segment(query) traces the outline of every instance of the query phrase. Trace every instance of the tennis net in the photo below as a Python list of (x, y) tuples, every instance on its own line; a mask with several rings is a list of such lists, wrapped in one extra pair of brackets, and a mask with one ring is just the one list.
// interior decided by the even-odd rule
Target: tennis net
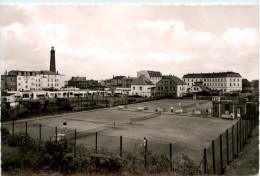
[[(110, 122), (112, 123), (109, 123), (105, 125), (95, 128), (86, 130), (76, 131), (76, 137), (78, 138), (90, 135), (92, 134), (101, 132), (115, 127), (115, 122)], [(70, 139), (74, 138), (75, 136), (75, 132), (68, 132), (70, 133), (65, 133), (64, 136), (65, 138)]]
[(153, 118), (161, 115), (161, 112), (156, 112), (158, 113), (154, 113), (150, 114), (137, 117), (131, 118), (130, 119), (130, 124), (134, 123), (135, 122), (143, 121), (144, 120)]

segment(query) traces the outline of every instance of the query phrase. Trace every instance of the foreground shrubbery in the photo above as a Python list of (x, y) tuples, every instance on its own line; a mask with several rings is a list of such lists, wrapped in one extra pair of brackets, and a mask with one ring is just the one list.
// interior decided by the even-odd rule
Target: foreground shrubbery
[[(176, 157), (171, 160), (168, 156), (162, 155), (155, 155), (150, 151), (146, 152), (147, 160), (147, 168), (144, 168), (144, 158), (145, 152), (141, 151), (137, 156), (131, 153), (123, 153), (123, 157), (103, 149), (96, 154), (94, 150), (89, 150), (82, 145), (77, 145), (76, 149), (73, 143), (67, 140), (55, 141), (37, 141), (22, 133), (15, 134), (14, 136), (9, 133), (8, 129), (2, 127), (1, 131), (2, 137), (2, 170), (5, 171), (17, 172), (22, 171), (28, 171), (32, 172), (35, 171), (68, 173), (115, 173), (119, 174), (123, 172), (134, 173), (153, 173), (168, 172), (180, 174), (200, 174), (192, 161), (184, 154), (180, 156)], [(173, 166), (173, 171), (170, 167), (171, 161)], [(76, 150), (76, 157), (74, 156)]]

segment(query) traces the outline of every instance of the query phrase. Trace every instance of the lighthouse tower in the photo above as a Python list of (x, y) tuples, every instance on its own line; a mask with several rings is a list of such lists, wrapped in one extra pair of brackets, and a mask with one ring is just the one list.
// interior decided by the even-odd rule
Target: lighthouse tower
[(55, 73), (56, 73), (56, 69), (55, 58), (55, 51), (53, 46), (51, 47), (50, 56), (50, 71), (54, 72)]

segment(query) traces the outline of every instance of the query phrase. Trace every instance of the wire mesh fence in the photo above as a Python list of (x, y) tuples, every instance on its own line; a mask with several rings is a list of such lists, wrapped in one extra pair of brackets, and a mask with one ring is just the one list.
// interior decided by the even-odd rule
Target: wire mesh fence
[(243, 149), (243, 148), (250, 136), (253, 130), (258, 124), (258, 118), (250, 117), (252, 118), (242, 118), (237, 121), (237, 123), (225, 131), (226, 132), (221, 133), (219, 137), (212, 141), (211, 145), (206, 149), (205, 148), (204, 159), (204, 164), (203, 169), (205, 174), (224, 174), (224, 170), (235, 158)]

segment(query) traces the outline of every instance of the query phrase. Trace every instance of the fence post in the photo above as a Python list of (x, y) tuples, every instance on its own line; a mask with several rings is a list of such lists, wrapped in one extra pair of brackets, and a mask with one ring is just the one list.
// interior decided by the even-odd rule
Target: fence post
[(170, 165), (171, 171), (173, 169), (172, 158), (172, 144), (170, 142)]
[(55, 129), (56, 137), (55, 135), (56, 139), (56, 144), (57, 142), (58, 133), (57, 130), (57, 125)]
[(212, 154), (213, 168), (213, 173), (215, 176), (216, 171), (215, 164), (215, 152), (214, 139), (212, 142)]
[(12, 121), (12, 131), (13, 141), (14, 139), (14, 118)]
[(39, 143), (39, 147), (41, 144), (41, 124), (39, 124), (39, 139), (40, 137)]
[(223, 173), (223, 162), (222, 149), (222, 134), (220, 134), (220, 166), (221, 176)]
[(239, 147), (238, 149), (239, 145), (239, 133), (238, 129), (239, 125), (238, 124), (239, 120), (236, 125), (237, 125), (237, 154), (236, 152), (237, 156), (239, 152)]
[(240, 138), (240, 152), (242, 148), (242, 132), (241, 127), (242, 127), (241, 123), (242, 119), (241, 118), (239, 122), (240, 126), (239, 131), (240, 135), (239, 140)]
[(234, 160), (234, 124), (232, 127), (232, 160)]
[(26, 127), (25, 131), (26, 135), (25, 142), (27, 146), (27, 135), (28, 137), (27, 130), (27, 120), (26, 123)]
[(77, 133), (75, 128), (74, 137), (74, 155), (76, 158), (76, 135)]
[(120, 155), (122, 158), (122, 136), (120, 136)]
[(98, 148), (97, 150), (97, 145), (98, 135), (97, 137), (98, 133), (96, 131), (96, 135), (95, 146), (96, 155), (97, 153)]
[(227, 166), (229, 163), (229, 146), (228, 133), (228, 128), (226, 131), (226, 143), (227, 157)]
[(204, 147), (204, 152), (203, 159), (204, 163), (203, 161), (204, 174), (208, 173), (207, 172), (207, 159), (206, 154), (206, 150)]
[(145, 162), (144, 160), (145, 168), (146, 170), (147, 164), (147, 141), (145, 137), (144, 139), (144, 143), (145, 151), (144, 158)]

